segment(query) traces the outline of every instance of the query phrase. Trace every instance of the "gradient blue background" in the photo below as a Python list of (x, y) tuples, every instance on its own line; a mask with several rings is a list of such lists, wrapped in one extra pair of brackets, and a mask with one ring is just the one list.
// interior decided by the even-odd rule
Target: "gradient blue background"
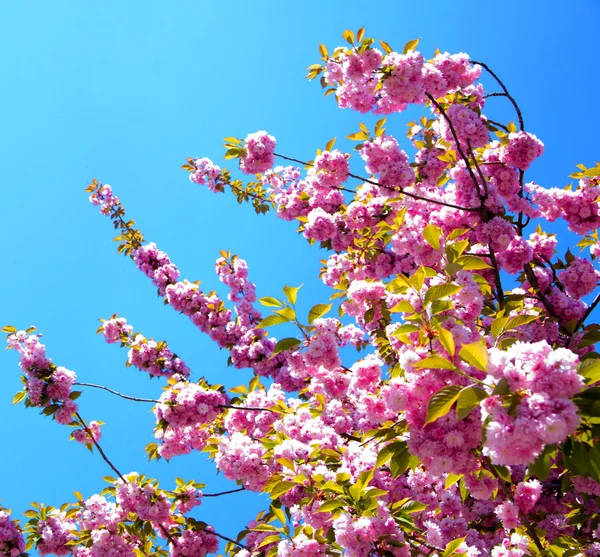
[[(593, 164), (597, 158), (598, 109), (597, 23), (600, 11), (596, 1), (426, 2), (384, 1), (369, 3), (351, 1), (253, 2), (175, 1), (0, 1), (0, 49), (2, 53), (0, 100), (0, 219), (3, 237), (0, 300), (0, 324), (38, 325), (53, 361), (76, 371), (81, 381), (105, 384), (132, 395), (156, 397), (163, 383), (125, 366), (126, 352), (96, 337), (97, 319), (118, 312), (147, 336), (167, 340), (198, 376), (231, 386), (247, 381), (250, 374), (225, 367), (226, 357), (184, 317), (163, 306), (152, 285), (127, 258), (116, 255), (111, 224), (90, 205), (83, 190), (93, 176), (111, 185), (149, 241), (156, 241), (190, 280), (201, 279), (206, 290), (220, 287), (212, 267), (220, 249), (230, 249), (247, 260), (260, 296), (277, 295), (284, 284), (304, 284), (300, 307), (326, 301), (328, 293), (318, 280), (319, 260), (326, 254), (308, 246), (291, 225), (270, 215), (259, 217), (227, 195), (215, 195), (190, 183), (179, 168), (187, 156), (209, 156), (222, 165), (222, 138), (266, 129), (278, 139), (278, 151), (307, 160), (332, 137), (357, 132), (359, 120), (372, 124), (376, 119), (337, 109), (333, 98), (323, 98), (320, 86), (302, 79), (307, 66), (318, 61), (318, 42), (334, 47), (342, 43), (341, 30), (366, 26), (367, 36), (384, 39), (397, 49), (410, 39), (422, 36), (421, 51), (431, 57), (436, 46), (451, 52), (463, 51), (488, 64), (502, 77), (522, 107), (527, 128), (545, 141), (546, 153), (528, 172), (528, 178), (547, 186), (565, 186), (577, 163)], [(102, 475), (111, 473), (101, 459), (67, 439), (70, 430), (10, 402), (20, 385), (16, 354), (6, 351), (0, 358), (1, 502), (19, 515), (34, 500), (56, 505), (72, 498), (72, 489), (89, 496), (103, 488)], [(208, 483), (207, 493), (232, 486), (200, 455), (149, 465), (142, 449), (152, 438), (153, 417), (146, 405), (125, 402), (102, 392), (87, 391), (79, 400), (84, 417), (106, 421), (102, 446), (123, 472), (134, 471), (161, 478), (166, 489), (177, 475)], [(232, 536), (262, 507), (258, 495), (238, 494), (205, 502), (196, 515)], [(500, 99), (490, 99), (487, 114), (502, 119), (509, 114)], [(402, 135), (408, 117), (402, 114), (390, 119), (390, 130)], [(573, 237), (566, 235), (560, 246), (563, 252)]]

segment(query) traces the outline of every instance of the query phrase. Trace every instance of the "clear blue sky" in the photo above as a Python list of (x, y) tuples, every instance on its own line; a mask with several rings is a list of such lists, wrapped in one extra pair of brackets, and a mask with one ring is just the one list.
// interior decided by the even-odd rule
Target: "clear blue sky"
[[(306, 284), (301, 303), (307, 308), (329, 296), (316, 277), (323, 252), (308, 247), (292, 226), (271, 216), (256, 217), (250, 207), (238, 206), (231, 196), (218, 196), (190, 184), (180, 167), (186, 156), (210, 156), (220, 163), (222, 137), (265, 129), (278, 138), (278, 151), (307, 160), (333, 136), (342, 137), (357, 130), (359, 121), (375, 120), (337, 109), (333, 98), (323, 98), (319, 84), (304, 81), (305, 68), (318, 60), (317, 44), (340, 45), (342, 29), (366, 27), (367, 35), (383, 39), (399, 50), (410, 38), (422, 37), (421, 50), (430, 57), (436, 46), (451, 52), (463, 51), (488, 64), (502, 77), (522, 107), (527, 128), (546, 143), (546, 155), (532, 167), (528, 177), (546, 186), (564, 186), (577, 163), (591, 164), (600, 158), (596, 148), (600, 117), (595, 105), (599, 82), (596, 51), (599, 4), (594, 0), (579, 1), (413, 2), (386, 0), (375, 3), (344, 1), (132, 1), (23, 0), (0, 2), (0, 38), (2, 85), (0, 89), (0, 218), (3, 234), (0, 323), (24, 327), (38, 325), (53, 361), (76, 371), (81, 381), (101, 383), (130, 394), (155, 397), (162, 383), (123, 366), (127, 353), (96, 337), (97, 319), (118, 312), (147, 336), (167, 340), (199, 376), (231, 386), (248, 380), (248, 374), (225, 367), (227, 356), (199, 334), (188, 320), (164, 306), (150, 283), (128, 259), (116, 255), (111, 224), (88, 203), (83, 189), (93, 176), (112, 186), (149, 241), (157, 241), (190, 280), (201, 279), (207, 291), (219, 286), (212, 267), (220, 249), (229, 249), (247, 259), (260, 296), (276, 295), (284, 284)], [(69, 430), (9, 402), (20, 385), (16, 354), (7, 351), (1, 356), (0, 419), (3, 423), (1, 502), (19, 514), (31, 500), (60, 505), (77, 490), (88, 496), (102, 488), (101, 476), (110, 473), (99, 457), (68, 441)], [(148, 407), (115, 399), (106, 393), (86, 392), (80, 400), (84, 417), (106, 421), (103, 446), (120, 469), (160, 477), (168, 489), (175, 475), (206, 482), (214, 492), (230, 485), (199, 455), (172, 460), (172, 464), (147, 464), (142, 448), (151, 440), (153, 420)], [(206, 502), (197, 515), (225, 534), (234, 535), (261, 508), (252, 494)], [(405, 115), (397, 115), (391, 125), (400, 134), (404, 129)], [(501, 114), (500, 100), (490, 99), (490, 113)]]

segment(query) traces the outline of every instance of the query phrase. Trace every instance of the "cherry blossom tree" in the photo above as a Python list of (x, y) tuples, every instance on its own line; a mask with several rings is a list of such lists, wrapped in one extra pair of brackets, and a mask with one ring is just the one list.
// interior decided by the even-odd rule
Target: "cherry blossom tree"
[[(184, 278), (166, 253), (144, 238), (109, 185), (94, 180), (87, 189), (91, 200), (118, 230), (118, 247), (157, 288), (158, 296), (229, 353), (230, 366), (253, 370), (251, 382), (229, 389), (193, 379), (192, 371), (165, 343), (148, 339), (117, 314), (103, 321), (98, 331), (106, 342), (128, 349), (127, 364), (163, 381), (163, 391), (152, 400), (125, 395), (108, 386), (80, 382), (73, 371), (53, 363), (35, 330), (5, 326), (8, 346), (18, 353), (25, 388), (14, 397), (71, 429), (71, 438), (95, 451), (115, 473), (102, 493), (54, 507), (34, 504), (21, 521), (0, 509), (0, 553), (17, 557), (34, 547), (39, 555), (86, 557), (202, 557), (223, 547), (228, 556), (494, 556), (552, 555), (557, 557), (600, 556), (600, 387), (600, 363), (593, 344), (600, 339), (600, 326), (589, 321), (599, 301), (598, 284), (600, 166), (578, 168), (568, 189), (546, 188), (526, 180), (526, 170), (545, 150), (542, 141), (525, 129), (523, 115), (506, 85), (487, 65), (460, 54), (437, 51), (427, 60), (412, 40), (398, 53), (382, 40), (379, 46), (361, 30), (342, 34), (348, 44), (330, 52), (320, 44), (321, 61), (309, 67), (308, 79), (317, 79), (341, 108), (382, 115), (372, 131), (364, 124), (347, 138), (356, 142), (356, 160), (330, 142), (308, 162), (278, 152), (275, 138), (263, 131), (225, 140), (225, 157), (240, 167), (230, 172), (206, 158), (189, 158), (184, 166), (192, 183), (219, 193), (229, 191), (260, 214), (274, 211), (279, 218), (296, 223), (300, 234), (327, 253), (320, 277), (331, 290), (330, 300), (318, 300), (306, 317), (295, 310), (301, 288), (284, 285), (282, 293), (258, 299), (244, 259), (223, 251), (214, 268), (229, 292), (226, 300)], [(153, 405), (155, 441), (145, 448), (150, 459), (168, 459), (204, 450), (235, 487), (224, 493), (203, 493), (204, 484), (178, 478), (170, 490), (144, 475), (120, 470), (101, 445), (102, 422), (85, 420), (78, 408), (79, 387), (104, 389), (114, 395)], [(240, 532), (219, 532), (202, 520), (202, 497), (229, 495), (242, 490), (269, 494), (271, 503)], [(409, 124), (406, 146), (386, 131), (386, 119), (411, 105), (423, 107), (423, 117)], [(561, 256), (556, 237), (543, 231), (545, 224), (562, 218), (581, 241)], [(498, 102), (510, 103), (515, 122), (498, 122), (487, 116)], [(487, 73), (497, 88), (487, 92), (478, 79)], [(293, 336), (276, 335), (278, 328), (296, 331)]]

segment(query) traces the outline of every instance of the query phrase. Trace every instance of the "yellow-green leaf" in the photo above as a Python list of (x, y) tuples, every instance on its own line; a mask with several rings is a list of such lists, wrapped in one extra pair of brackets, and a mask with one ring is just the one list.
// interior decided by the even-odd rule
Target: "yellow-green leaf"
[(264, 328), (280, 324), (289, 322), (289, 319), (281, 315), (270, 315), (261, 321), (258, 325), (259, 328)]
[(285, 285), (283, 289), (285, 295), (288, 300), (291, 304), (295, 304), (297, 300), (297, 294), (302, 285), (301, 285), (297, 287), (293, 287), (286, 285)]
[(483, 342), (476, 342), (470, 344), (464, 345), (459, 352), (460, 357), (465, 361), (481, 371), (487, 371), (488, 356), (487, 349)]
[(449, 412), (452, 406), (457, 399), (462, 389), (460, 386), (452, 385), (443, 388), (432, 395), (429, 401), (427, 409), (427, 416), (425, 424), (426, 425), (435, 421)]
[(289, 481), (281, 481), (274, 485), (270, 493), (271, 499), (276, 499), (283, 495), (289, 491), (297, 485), (295, 482)]
[(276, 299), (277, 298), (269, 297), (263, 297), (258, 300), (262, 305), (270, 307), (282, 307), (282, 306), (281, 302)]
[(438, 337), (442, 345), (447, 352), (452, 356), (454, 356), (455, 350), (455, 344), (453, 336), (451, 332), (444, 328), (440, 327), (438, 330)]
[(281, 352), (292, 348), (302, 343), (300, 340), (295, 338), (284, 338), (277, 342), (276, 346), (274, 348), (272, 355), (275, 355)]
[(457, 400), (456, 411), (457, 419), (461, 420), (466, 418), (479, 404), (483, 400), (488, 397), (488, 393), (483, 388), (476, 386), (470, 386), (465, 388), (461, 391)]
[(462, 290), (463, 286), (449, 283), (446, 283), (433, 286), (428, 289), (425, 295), (425, 306), (427, 306), (434, 301), (440, 299), (453, 295), (457, 293)]
[(413, 364), (413, 368), (414, 367), (421, 369), (429, 368), (430, 369), (445, 369), (454, 370), (457, 368), (453, 363), (439, 355), (433, 355), (425, 358)]
[(317, 319), (328, 313), (332, 309), (332, 304), (317, 304), (310, 309), (308, 316), (308, 321), (310, 325)]
[(420, 41), (420, 37), (419, 39), (412, 40), (407, 42), (404, 47), (403, 53), (406, 54), (411, 51), (416, 49)]
[(423, 231), (423, 237), (432, 248), (436, 250), (440, 250), (440, 238), (442, 234), (442, 229), (438, 226), (430, 224), (427, 224)]

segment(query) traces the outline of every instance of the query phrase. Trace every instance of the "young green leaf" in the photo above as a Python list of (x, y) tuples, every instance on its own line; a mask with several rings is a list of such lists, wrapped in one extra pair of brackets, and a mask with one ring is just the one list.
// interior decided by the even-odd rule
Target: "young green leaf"
[(332, 309), (332, 304), (317, 304), (310, 309), (308, 316), (308, 321), (310, 325), (317, 319), (328, 313)]
[(427, 411), (426, 425), (435, 421), (449, 412), (454, 403), (458, 398), (461, 391), (461, 386), (452, 385), (443, 388), (433, 394), (429, 401)]
[(467, 345), (463, 345), (459, 353), (460, 357), (465, 361), (481, 371), (487, 371), (488, 355), (486, 346), (481, 342), (475, 342)]

